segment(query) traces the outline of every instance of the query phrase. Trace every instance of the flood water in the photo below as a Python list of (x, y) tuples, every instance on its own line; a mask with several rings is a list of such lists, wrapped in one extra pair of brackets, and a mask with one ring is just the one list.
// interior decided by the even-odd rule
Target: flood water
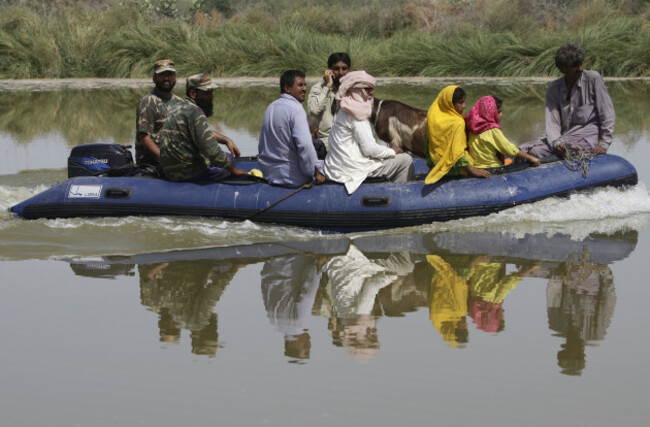
[[(640, 184), (633, 188), (599, 190), (562, 199), (549, 199), (485, 217), (370, 233), (330, 234), (304, 229), (200, 218), (115, 218), (25, 221), (13, 217), (6, 209), (66, 177), (66, 162), (71, 146), (91, 142), (133, 143), (136, 101), (151, 88), (77, 89), (0, 89), (0, 379), (0, 413), (6, 426), (188, 425), (194, 423), (234, 426), (431, 425), (591, 425), (645, 425), (650, 415), (650, 370), (645, 366), (650, 349), (645, 325), (650, 324), (650, 290), (645, 265), (650, 255), (650, 194), (650, 82), (607, 82), (618, 114), (612, 153), (628, 158), (638, 168)], [(279, 92), (274, 86), (217, 89), (213, 125), (238, 143), (243, 155), (254, 155), (263, 111)], [(543, 135), (545, 84), (467, 83), (468, 105), (488, 92), (504, 99), (503, 132), (519, 144)], [(376, 95), (427, 108), (443, 84), (379, 85)]]

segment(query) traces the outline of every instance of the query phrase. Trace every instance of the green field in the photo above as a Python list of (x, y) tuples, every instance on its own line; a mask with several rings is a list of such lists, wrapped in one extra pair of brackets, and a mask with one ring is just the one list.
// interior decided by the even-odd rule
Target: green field
[(557, 75), (553, 60), (556, 48), (568, 40), (579, 42), (586, 52), (586, 66), (610, 77), (650, 76), (650, 3), (646, 0), (356, 0), (332, 0), (327, 3), (305, 0), (47, 0), (0, 0), (0, 78), (148, 77), (154, 60), (168, 58), (175, 60), (180, 76), (202, 71), (220, 77), (245, 76), (277, 76), (287, 68), (302, 69), (312, 76), (321, 75), (330, 52), (346, 51), (351, 54), (354, 69), (364, 69), (377, 76), (505, 76), (520, 77)]

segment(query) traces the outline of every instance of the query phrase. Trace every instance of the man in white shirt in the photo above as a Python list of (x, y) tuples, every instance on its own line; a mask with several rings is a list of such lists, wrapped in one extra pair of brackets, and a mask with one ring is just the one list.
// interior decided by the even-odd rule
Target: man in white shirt
[(374, 177), (385, 176), (392, 182), (406, 182), (414, 178), (413, 158), (398, 147), (390, 148), (378, 143), (373, 134), (369, 120), (372, 111), (374, 91), (376, 79), (363, 71), (354, 71), (343, 77), (336, 97), (340, 104), (340, 109), (336, 114), (329, 137), (329, 151), (325, 160), (325, 173), (329, 179), (344, 184), (348, 194), (353, 194), (367, 177)]

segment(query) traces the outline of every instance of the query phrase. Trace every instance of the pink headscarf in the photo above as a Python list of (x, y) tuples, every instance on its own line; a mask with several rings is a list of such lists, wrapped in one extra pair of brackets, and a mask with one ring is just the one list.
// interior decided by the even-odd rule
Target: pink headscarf
[(373, 105), (373, 96), (369, 95), (366, 89), (375, 87), (376, 83), (376, 79), (364, 71), (352, 71), (340, 79), (340, 85), (336, 94), (336, 100), (340, 102), (340, 106), (342, 110), (352, 115), (358, 120), (365, 120), (371, 117)]
[(479, 99), (469, 111), (465, 117), (465, 120), (470, 132), (477, 135), (490, 129), (496, 128), (500, 128), (498, 115), (498, 109), (495, 101), (492, 96), (486, 96)]
[(471, 303), (468, 309), (468, 314), (474, 321), (478, 329), (493, 333), (499, 332), (504, 310), (501, 303), (496, 303), (478, 300)]

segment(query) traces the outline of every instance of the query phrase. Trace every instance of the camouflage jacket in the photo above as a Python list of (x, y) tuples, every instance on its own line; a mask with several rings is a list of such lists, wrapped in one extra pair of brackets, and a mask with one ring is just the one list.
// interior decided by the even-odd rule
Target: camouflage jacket
[(189, 97), (186, 101), (175, 105), (170, 112), (160, 134), (161, 162), (164, 175), (172, 181), (185, 181), (193, 178), (207, 170), (210, 164), (223, 168), (231, 167), (231, 162), (219, 145), (217, 140), (209, 127), (207, 118), (201, 109)]
[(159, 145), (159, 134), (170, 110), (177, 102), (182, 102), (183, 99), (174, 94), (169, 98), (164, 98), (154, 89), (140, 100), (136, 112), (136, 137), (135, 143), (136, 163), (150, 163), (158, 160), (151, 155), (145, 148), (140, 137), (140, 133), (145, 133), (150, 135), (155, 143)]

